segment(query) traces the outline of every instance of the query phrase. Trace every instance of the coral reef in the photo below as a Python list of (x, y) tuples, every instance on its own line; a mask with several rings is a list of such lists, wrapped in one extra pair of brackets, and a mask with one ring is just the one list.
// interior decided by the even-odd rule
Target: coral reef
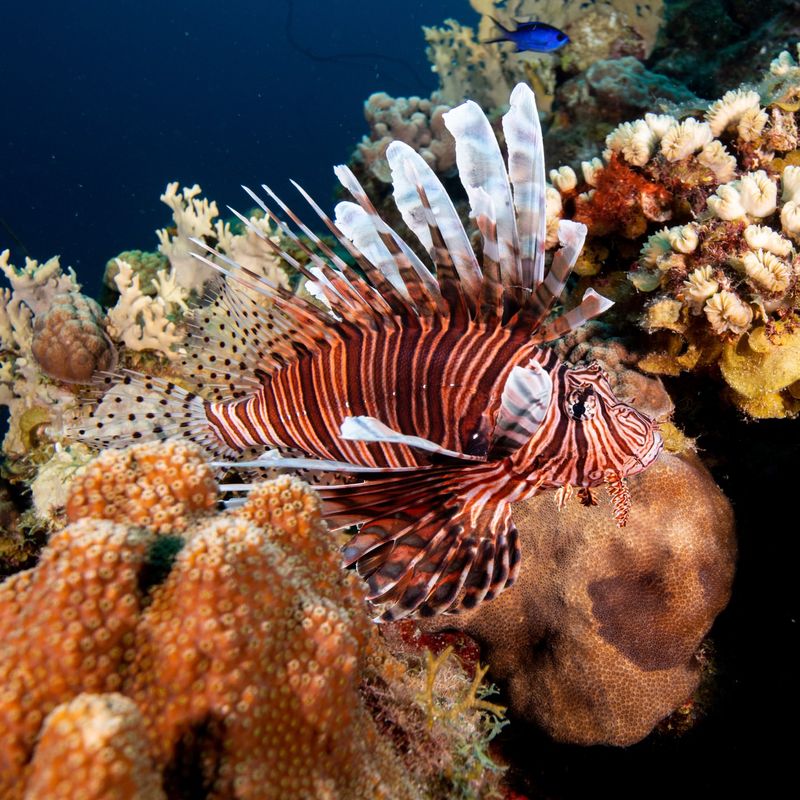
[[(69, 525), (54, 535), (34, 568), (15, 574), (0, 586), (0, 796), (73, 796), (68, 787), (89, 776), (83, 787), (89, 797), (131, 792), (137, 785), (154, 797), (329, 798), (373, 797), (431, 798), (457, 795), (475, 799), (496, 788), (499, 774), (477, 760), (490, 729), (483, 720), (496, 716), (478, 702), (465, 704), (429, 725), (425, 740), (442, 755), (439, 761), (417, 757), (417, 732), (425, 729), (426, 706), (420, 698), (425, 672), (391, 656), (366, 615), (365, 599), (357, 577), (340, 571), (337, 547), (320, 516), (319, 498), (303, 483), (288, 476), (264, 483), (231, 512), (213, 514), (218, 492), (210, 470), (192, 445), (168, 443), (105, 453), (78, 473), (66, 502)], [(479, 691), (480, 683), (453, 669), (449, 689), (462, 698)], [(427, 696), (439, 708), (444, 701), (440, 687)], [(467, 750), (442, 756), (460, 742)], [(393, 735), (405, 743), (396, 750)]]
[(166, 800), (158, 773), (148, 752), (144, 721), (135, 703), (120, 694), (83, 694), (56, 707), (47, 717), (42, 727), (24, 796), (29, 800), (36, 798), (103, 800), (107, 798), (145, 798), (149, 800)]
[(652, 0), (643, 3), (630, 0), (591, 0), (587, 2), (561, 2), (557, 0), (469, 0), (472, 7), (482, 15), (479, 31), (479, 39), (489, 39), (495, 29), (490, 18), (493, 17), (511, 28), (515, 20), (541, 20), (564, 30), (570, 35), (573, 53), (565, 56), (567, 64), (573, 62), (575, 70), (581, 70), (597, 60), (631, 54), (643, 58), (649, 55), (655, 43), (663, 12), (663, 0)]
[(648, 69), (638, 59), (629, 56), (620, 58), (596, 60), (583, 71), (559, 84), (555, 93), (552, 122), (545, 135), (545, 146), (551, 163), (577, 163), (590, 160), (596, 153), (596, 142), (603, 139), (619, 124), (642, 116), (656, 104), (684, 108), (702, 108), (706, 103), (681, 84)]
[(129, 349), (135, 351), (150, 350), (155, 351), (168, 358), (176, 357), (173, 347), (181, 343), (185, 335), (170, 318), (188, 309), (186, 302), (188, 295), (177, 283), (177, 271), (173, 268), (157, 273), (151, 280), (156, 292), (151, 295), (142, 291), (140, 284), (141, 278), (129, 263), (117, 257), (116, 262), (117, 270), (114, 280), (119, 296), (116, 305), (108, 310), (108, 329), (114, 340), (122, 343)]
[(66, 504), (66, 519), (70, 522), (86, 519), (102, 519), (146, 527), (157, 533), (184, 533), (195, 517), (209, 512), (217, 503), (217, 484), (212, 471), (201, 459), (198, 448), (173, 441), (162, 443), (146, 443), (130, 448), (105, 451), (80, 470), (72, 482)]
[(139, 277), (139, 283), (142, 293), (148, 295), (155, 295), (159, 292), (156, 280), (160, 272), (166, 272), (171, 265), (167, 256), (159, 252), (147, 252), (139, 250), (129, 250), (121, 253), (107, 261), (103, 277), (104, 288), (114, 293), (119, 291), (115, 280), (119, 272), (118, 260), (127, 263), (132, 269), (133, 273)]
[(488, 112), (504, 110), (513, 87), (520, 82), (526, 82), (536, 88), (540, 95), (539, 105), (545, 109), (548, 105), (546, 97), (552, 97), (555, 86), (552, 61), (548, 56), (530, 52), (516, 55), (497, 45), (481, 43), (488, 37), (477, 35), (473, 29), (448, 18), (442, 27), (422, 27), (428, 47), (426, 51), (440, 85), (434, 96), (437, 102), (451, 106), (457, 105), (467, 99), (472, 99)]
[[(550, 174), (557, 197), (548, 202), (549, 228), (563, 215), (587, 224), (590, 235), (582, 272), (586, 277), (601, 271), (602, 262), (630, 264), (629, 280), (644, 295), (643, 327), (653, 335), (650, 353), (638, 363), (641, 370), (673, 375), (688, 369), (717, 366), (730, 388), (730, 399), (751, 416), (789, 416), (798, 413), (793, 331), (797, 323), (800, 225), (797, 209), (800, 192), (796, 107), (800, 89), (800, 67), (787, 51), (774, 58), (769, 71), (756, 86), (731, 90), (707, 108), (703, 118), (648, 113), (641, 119), (623, 123), (607, 136), (603, 160), (583, 161), (580, 173), (566, 166)], [(783, 364), (770, 381), (761, 367), (768, 361)], [(653, 234), (653, 223), (672, 222)], [(637, 261), (633, 252), (645, 238)]]
[(24, 267), (20, 270), (9, 262), (10, 252), (6, 250), (0, 254), (0, 267), (11, 285), (0, 293), (0, 403), (9, 409), (9, 429), (3, 441), (3, 452), (7, 457), (18, 458), (39, 451), (41, 444), (41, 430), (49, 424), (60, 425), (74, 407), (75, 401), (72, 393), (56, 385), (44, 375), (33, 353), (34, 331), (34, 317), (47, 312), (53, 305), (55, 298), (78, 294), (80, 288), (72, 271), (64, 273), (56, 256), (43, 264), (28, 258)]
[[(0, 403), (10, 410), (9, 430), (2, 443), (8, 472), (16, 479), (31, 481), (40, 463), (53, 459), (47, 481), (39, 485), (55, 489), (53, 481), (60, 469), (76, 466), (65, 454), (75, 442), (58, 437), (87, 410), (75, 385), (90, 384), (98, 372), (143, 367), (155, 374), (167, 374), (185, 382), (192, 377), (181, 373), (180, 357), (191, 323), (190, 308), (215, 270), (203, 266), (190, 255), (194, 247), (187, 237), (196, 236), (214, 244), (220, 253), (287, 289), (291, 280), (277, 251), (303, 251), (290, 240), (284, 240), (259, 209), (233, 224), (219, 220), (216, 204), (200, 197), (199, 186), (183, 190), (170, 183), (161, 199), (173, 210), (174, 227), (159, 231), (161, 253), (128, 250), (107, 264), (103, 283), (110, 305), (105, 314), (94, 300), (82, 295), (73, 270), (62, 270), (57, 256), (42, 264), (29, 258), (21, 270), (9, 262), (10, 251), (0, 252), (0, 267), (11, 285), (0, 293)], [(52, 521), (54, 512), (63, 502), (63, 485), (54, 503), (39, 490), (36, 506), (41, 518)], [(54, 459), (54, 446), (64, 445), (61, 455)]]
[(391, 180), (389, 167), (384, 157), (386, 149), (391, 142), (397, 140), (403, 141), (413, 147), (437, 173), (444, 174), (455, 168), (455, 149), (453, 139), (444, 125), (443, 116), (450, 106), (437, 103), (433, 100), (416, 97), (404, 98), (393, 98), (382, 91), (370, 96), (365, 103), (364, 113), (370, 128), (370, 134), (362, 139), (357, 148), (357, 158), (370, 173), (387, 185)]
[(733, 572), (735, 550), (731, 508), (695, 455), (687, 452), (681, 455), (663, 454), (653, 467), (630, 481), (633, 505), (626, 529), (615, 528), (608, 499), (599, 499), (599, 509), (573, 500), (560, 512), (550, 497), (540, 496), (515, 507), (514, 518), (528, 553), (515, 586), (493, 602), (453, 619), (437, 619), (425, 624), (426, 629), (463, 631), (481, 644), (494, 678), (506, 684), (511, 714), (537, 723), (558, 741), (626, 745), (642, 739), (657, 723), (687, 699), (697, 686), (701, 668), (695, 654), (716, 615), (727, 604)]
[(800, 22), (794, 0), (765, 0), (758, 4), (758, 14), (749, 0), (672, 0), (664, 6), (664, 18), (655, 48), (649, 60), (651, 68), (682, 82), (702, 96), (710, 97), (746, 81), (768, 67), (772, 52), (788, 48), (800, 38)]

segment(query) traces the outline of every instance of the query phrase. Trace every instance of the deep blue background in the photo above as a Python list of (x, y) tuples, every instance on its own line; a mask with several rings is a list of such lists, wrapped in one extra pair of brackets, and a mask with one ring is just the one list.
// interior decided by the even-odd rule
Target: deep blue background
[[(421, 25), (441, 24), (449, 15), (472, 24), (478, 19), (466, 0), (326, 0), (294, 0), (293, 36), (301, 46), (318, 55), (367, 54), (344, 62), (318, 62), (289, 45), (286, 27), (290, 1), (246, 2), (123, 0), (66, 3), (48, 0), (32, 3), (7, 3), (0, 13), (1, 45), (0, 217), (36, 259), (61, 253), (63, 266), (73, 265), (89, 293), (96, 293), (106, 260), (126, 248), (156, 249), (154, 229), (169, 223), (169, 211), (158, 199), (168, 180), (200, 184), (206, 196), (224, 205), (248, 206), (239, 185), (265, 182), (291, 198), (290, 176), (298, 180), (328, 208), (335, 183), (331, 166), (345, 160), (366, 130), (362, 104), (371, 92), (383, 90), (395, 95), (428, 94), (437, 85), (426, 58)], [(10, 246), (16, 263), (22, 263), (23, 251), (0, 225), (0, 250)], [(405, 59), (409, 66), (369, 54)]]

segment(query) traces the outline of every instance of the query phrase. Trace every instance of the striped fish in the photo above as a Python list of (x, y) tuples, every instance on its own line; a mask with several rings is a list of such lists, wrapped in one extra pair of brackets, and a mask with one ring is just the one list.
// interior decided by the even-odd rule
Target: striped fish
[[(380, 216), (348, 167), (336, 167), (336, 174), (353, 199), (338, 204), (333, 221), (298, 185), (294, 185), (353, 260), (345, 262), (265, 185), (266, 200), (249, 192), (271, 220), (309, 259), (304, 266), (252, 225), (251, 230), (316, 285), (326, 307), (287, 292), (198, 241), (209, 254), (198, 258), (222, 274), (196, 316), (184, 368), (194, 381), (194, 392), (159, 378), (131, 373), (105, 377), (102, 400), (78, 434), (98, 446), (121, 446), (136, 438), (181, 436), (202, 444), (221, 468), (309, 470), (334, 477), (333, 484), (320, 486), (325, 515), (335, 529), (359, 525), (344, 551), (344, 563), (363, 575), (380, 621), (458, 611), (491, 599), (514, 582), (520, 561), (517, 532), (511, 520), (511, 504), (552, 488), (563, 503), (575, 487), (589, 503), (593, 486), (608, 485), (619, 525), (625, 522), (630, 501), (624, 479), (645, 469), (658, 455), (662, 441), (652, 421), (616, 398), (598, 365), (576, 370), (560, 362), (546, 344), (606, 310), (612, 303), (589, 289), (578, 307), (554, 318), (552, 311), (584, 243), (585, 226), (565, 220), (559, 224), (560, 246), (545, 269), (545, 180), (541, 132), (533, 92), (523, 84), (515, 87), (502, 125), (509, 154), (507, 167), (486, 116), (469, 101), (444, 115), (455, 141), (458, 169), (482, 243), (478, 257), (448, 195), (427, 163), (407, 145), (396, 141), (387, 149), (395, 201), (404, 221), (431, 257), (432, 270)], [(138, 411), (118, 415), (124, 400)], [(246, 491), (246, 482), (224, 488)]]

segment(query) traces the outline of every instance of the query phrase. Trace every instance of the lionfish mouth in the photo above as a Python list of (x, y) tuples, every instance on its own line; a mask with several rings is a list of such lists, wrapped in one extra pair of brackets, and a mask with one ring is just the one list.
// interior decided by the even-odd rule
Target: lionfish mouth
[(635, 475), (641, 472), (653, 463), (660, 453), (663, 447), (663, 439), (655, 424), (653, 427), (648, 447), (641, 453), (631, 456), (622, 466), (621, 472), (623, 477)]

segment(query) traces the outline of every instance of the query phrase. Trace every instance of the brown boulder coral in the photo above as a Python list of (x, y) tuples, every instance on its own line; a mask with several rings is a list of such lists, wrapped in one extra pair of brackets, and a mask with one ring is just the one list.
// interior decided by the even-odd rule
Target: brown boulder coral
[(629, 482), (634, 505), (626, 528), (615, 527), (607, 498), (600, 499), (600, 508), (588, 508), (574, 500), (560, 513), (550, 497), (540, 496), (516, 507), (514, 516), (526, 554), (516, 586), (499, 598), (452, 621), (441, 619), (427, 624), (438, 629), (455, 628), (475, 638), (482, 646), (494, 678), (506, 682), (512, 714), (536, 722), (557, 740), (571, 743), (628, 745), (637, 742), (690, 695), (698, 685), (700, 670), (696, 652), (714, 619), (728, 601), (734, 568), (735, 545), (731, 507), (699, 460), (692, 453), (678, 456), (664, 453), (652, 467)]
[(33, 328), (32, 351), (40, 370), (51, 378), (70, 383), (88, 383), (97, 370), (113, 370), (116, 364), (116, 353), (110, 339), (102, 328), (103, 312), (95, 301), (76, 292), (65, 292), (55, 296), (50, 307), (35, 317)]

